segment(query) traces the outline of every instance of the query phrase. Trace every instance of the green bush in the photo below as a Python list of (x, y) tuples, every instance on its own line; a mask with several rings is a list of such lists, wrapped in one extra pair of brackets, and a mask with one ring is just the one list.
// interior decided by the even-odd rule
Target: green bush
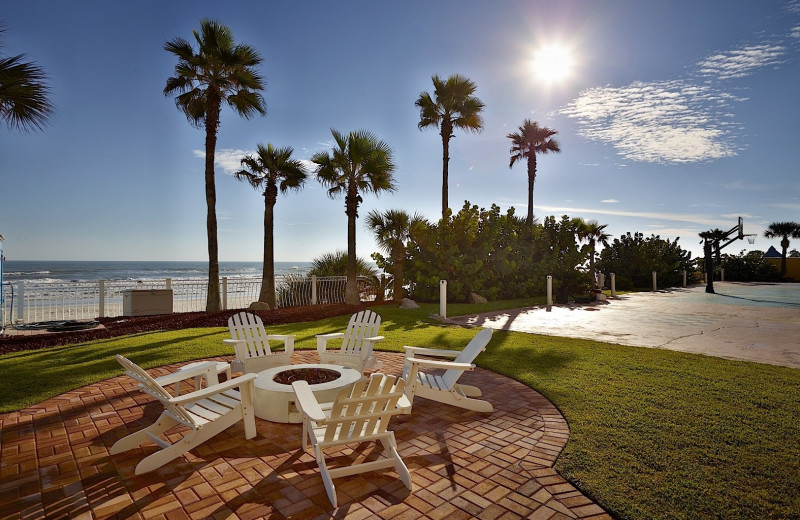
[(473, 291), (491, 300), (521, 298), (545, 294), (547, 274), (554, 276), (554, 290), (563, 290), (573, 294), (587, 294), (589, 287), (589, 275), (580, 268), (587, 260), (588, 248), (579, 246), (576, 238), (579, 222), (564, 215), (559, 221), (554, 217), (547, 217), (542, 224), (529, 225), (515, 215), (513, 206), (503, 215), (496, 204), (488, 210), (472, 205), (467, 201), (457, 214), (435, 224), (423, 223), (412, 230), (407, 249), (406, 271), (409, 279), (411, 297), (419, 301), (436, 301), (439, 296), (439, 280), (447, 279), (449, 300), (465, 302)]
[(674, 241), (665, 240), (656, 235), (645, 238), (642, 233), (636, 232), (632, 236), (630, 232), (615, 240), (604, 248), (597, 263), (598, 271), (604, 273), (608, 281), (611, 273), (615, 273), (616, 287), (621, 290), (627, 290), (652, 286), (652, 272), (656, 271), (658, 278), (658, 285), (662, 287), (678, 286), (682, 284), (683, 269), (690, 273), (694, 271), (694, 263), (691, 258), (691, 253), (680, 248), (677, 237)]

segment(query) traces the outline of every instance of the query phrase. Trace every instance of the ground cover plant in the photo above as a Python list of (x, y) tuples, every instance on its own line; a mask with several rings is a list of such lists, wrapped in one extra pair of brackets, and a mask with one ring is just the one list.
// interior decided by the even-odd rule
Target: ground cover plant
[[(800, 519), (800, 448), (797, 441), (800, 437), (800, 370), (655, 349), (629, 347), (584, 340), (496, 331), (486, 352), (479, 356), (476, 364), (526, 383), (549, 398), (566, 417), (572, 434), (555, 468), (617, 518), (638, 520), (726, 518), (747, 519)], [(61, 346), (0, 356), (0, 372), (15, 376), (0, 379), (1, 410), (8, 411), (89, 383), (122, 374), (112, 355), (120, 352), (146, 367), (229, 354), (221, 341), (228, 333), (223, 327), (205, 327), (104, 339), (88, 344)], [(475, 334), (472, 330), (442, 325), (430, 316), (439, 306), (428, 304), (413, 312), (385, 305), (375, 309), (383, 316), (381, 350), (400, 352), (403, 345), (436, 345), (446, 348), (460, 348)], [(309, 322), (271, 325), (270, 332), (297, 334), (297, 348), (314, 349), (316, 334), (344, 328), (347, 315)], [(482, 305), (450, 305), (447, 313), (453, 315), (540, 303), (531, 299)]]

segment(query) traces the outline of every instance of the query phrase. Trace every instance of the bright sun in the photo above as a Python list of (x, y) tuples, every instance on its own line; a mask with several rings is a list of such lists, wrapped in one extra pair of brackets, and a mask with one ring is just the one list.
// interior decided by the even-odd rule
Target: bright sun
[(556, 83), (562, 81), (570, 74), (573, 64), (573, 60), (570, 51), (566, 48), (560, 45), (550, 45), (539, 49), (536, 53), (532, 64), (534, 73), (539, 80), (546, 83)]

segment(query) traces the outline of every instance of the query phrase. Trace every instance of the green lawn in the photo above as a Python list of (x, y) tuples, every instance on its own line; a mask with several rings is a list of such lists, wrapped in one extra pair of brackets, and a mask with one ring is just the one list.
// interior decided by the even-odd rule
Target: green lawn
[[(546, 395), (568, 419), (571, 437), (555, 468), (618, 518), (629, 519), (800, 519), (800, 370), (660, 350), (622, 346), (592, 341), (497, 331), (486, 352), (478, 358), (478, 365), (517, 379)], [(229, 354), (221, 340), (228, 335), (224, 328), (210, 328), (145, 334), (96, 342), (0, 356), (0, 411), (12, 411), (92, 382), (122, 373), (112, 356), (121, 352), (146, 368), (186, 360)], [(402, 311), (391, 306), (377, 309), (383, 317), (381, 350), (402, 351), (402, 345), (437, 345), (447, 348), (461, 348), (475, 332), (438, 324), (427, 316), (439, 310), (437, 305), (427, 305), (417, 311)], [(297, 334), (297, 348), (315, 348), (315, 334), (343, 329), (349, 317), (345, 316), (312, 322), (270, 327), (270, 332)], [(449, 305), (449, 316), (482, 310), (529, 305), (541, 300), (521, 300), (479, 306)]]

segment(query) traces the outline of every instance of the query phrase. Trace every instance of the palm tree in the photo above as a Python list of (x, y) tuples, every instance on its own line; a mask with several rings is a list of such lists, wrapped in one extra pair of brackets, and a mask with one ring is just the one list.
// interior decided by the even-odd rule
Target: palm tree
[(537, 122), (526, 119), (517, 132), (506, 135), (512, 142), (510, 163), (508, 168), (512, 168), (517, 160), (527, 159), (528, 187), (528, 208), (526, 221), (528, 225), (533, 225), (533, 195), (537, 169), (537, 160), (536, 155), (551, 152), (557, 153), (561, 151), (558, 142), (551, 137), (558, 132), (546, 127), (539, 127)]
[(780, 244), (782, 248), (781, 267), (780, 272), (782, 277), (786, 275), (787, 270), (786, 263), (787, 253), (790, 243), (790, 238), (795, 239), (800, 238), (800, 224), (792, 221), (788, 222), (775, 222), (770, 224), (764, 234), (765, 238), (771, 239), (780, 237), (782, 239)]
[(581, 220), (578, 230), (578, 236), (580, 240), (587, 240), (590, 247), (590, 271), (593, 282), (596, 280), (595, 271), (595, 249), (597, 241), (607, 247), (611, 235), (605, 232), (606, 224), (601, 225), (595, 220), (586, 221)]
[(236, 45), (230, 29), (216, 21), (205, 19), (200, 23), (200, 31), (192, 31), (198, 46), (197, 54), (189, 42), (179, 37), (166, 43), (164, 49), (179, 58), (172, 77), (168, 78), (163, 92), (166, 97), (176, 93), (176, 106), (182, 111), (193, 126), (205, 128), (205, 180), (209, 266), (208, 296), (206, 311), (220, 310), (219, 271), (214, 160), (222, 102), (224, 101), (241, 116), (248, 119), (255, 114), (266, 115), (266, 107), (262, 96), (258, 91), (263, 90), (263, 80), (253, 67), (261, 63), (262, 59), (252, 47), (242, 44)]
[(393, 173), (395, 168), (390, 147), (365, 130), (358, 130), (345, 135), (331, 129), (336, 145), (331, 152), (317, 152), (311, 159), (317, 166), (315, 173), (321, 184), (328, 188), (328, 194), (332, 199), (344, 194), (345, 204), (345, 212), (348, 218), (348, 256), (345, 301), (349, 304), (358, 304), (360, 300), (357, 282), (356, 259), (356, 219), (358, 215), (358, 206), (363, 200), (360, 193), (373, 193), (378, 196), (382, 191), (394, 191), (395, 187)]
[(278, 193), (285, 194), (289, 189), (300, 190), (307, 177), (307, 173), (302, 161), (292, 158), (293, 149), (289, 147), (276, 149), (269, 142), (266, 147), (258, 143), (256, 156), (248, 156), (241, 160), (241, 164), (244, 169), (235, 173), (236, 178), (247, 182), (255, 189), (262, 190), (265, 201), (264, 224), (264, 247), (262, 277), (262, 285), (258, 301), (266, 303), (273, 309), (277, 307), (275, 288), (274, 265), (274, 207), (277, 201)]
[(420, 121), (417, 126), (420, 130), (430, 127), (439, 128), (443, 147), (442, 217), (445, 220), (448, 207), (448, 181), (449, 141), (454, 135), (454, 129), (479, 132), (483, 127), (483, 121), (480, 114), (485, 105), (481, 100), (473, 95), (477, 86), (469, 79), (456, 74), (451, 76), (445, 81), (441, 80), (438, 75), (433, 75), (434, 93), (433, 97), (427, 92), (423, 92), (414, 104), (420, 109)]
[(403, 279), (404, 263), (406, 255), (406, 243), (410, 237), (410, 231), (415, 222), (421, 221), (422, 217), (416, 213), (412, 216), (402, 210), (392, 209), (381, 212), (373, 209), (367, 216), (366, 225), (375, 235), (379, 247), (385, 252), (390, 255), (393, 267), (393, 278), (394, 282), (393, 295), (394, 302), (402, 299), (404, 295), (403, 286)]
[[(0, 119), (4, 120), (10, 129), (15, 129), (23, 131), (40, 130), (46, 125), (54, 109), (48, 98), (50, 90), (46, 82), (46, 75), (40, 67), (27, 61), (24, 54), (13, 56), (0, 56)], [(0, 25), (0, 35), (5, 30)]]

